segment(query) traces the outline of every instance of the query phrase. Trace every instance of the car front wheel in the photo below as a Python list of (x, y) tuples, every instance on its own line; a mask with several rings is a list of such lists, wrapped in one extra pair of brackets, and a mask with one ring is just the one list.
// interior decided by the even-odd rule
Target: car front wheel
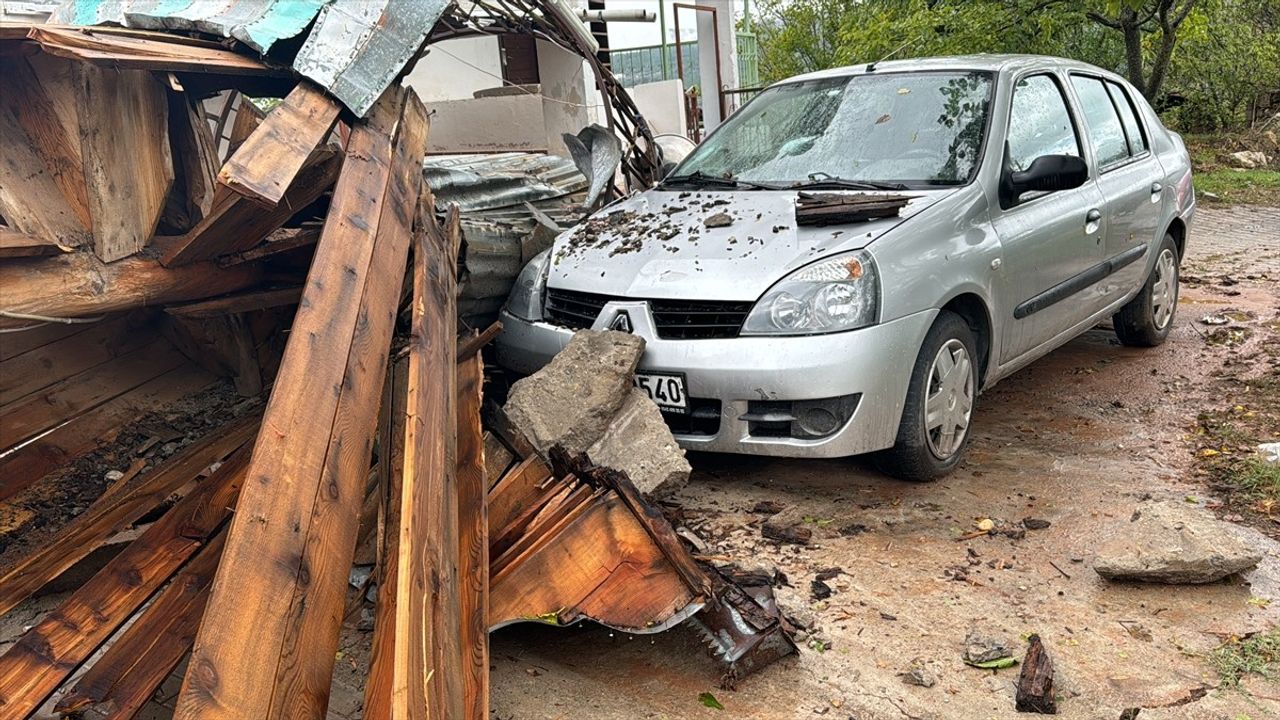
[(930, 481), (947, 474), (959, 463), (968, 444), (971, 420), (978, 387), (978, 363), (974, 333), (959, 315), (943, 310), (927, 334), (915, 363), (895, 445), (877, 455), (876, 462), (882, 471), (897, 478), (913, 481)]
[(1113, 325), (1117, 336), (1123, 345), (1135, 347), (1154, 347), (1164, 343), (1171, 329), (1177, 308), (1179, 285), (1178, 252), (1172, 235), (1166, 234), (1159, 248), (1155, 264), (1142, 290), (1113, 316)]

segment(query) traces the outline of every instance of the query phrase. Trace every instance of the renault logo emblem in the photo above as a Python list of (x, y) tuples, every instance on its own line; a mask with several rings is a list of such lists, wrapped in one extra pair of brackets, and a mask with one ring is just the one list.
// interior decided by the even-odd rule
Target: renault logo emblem
[(627, 310), (619, 310), (608, 327), (612, 330), (627, 333), (633, 332), (633, 327)]

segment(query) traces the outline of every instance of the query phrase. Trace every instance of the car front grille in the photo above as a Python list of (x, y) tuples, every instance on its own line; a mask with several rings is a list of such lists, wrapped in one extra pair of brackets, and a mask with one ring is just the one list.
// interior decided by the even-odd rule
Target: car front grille
[[(643, 301), (648, 303), (660, 339), (716, 339), (737, 337), (752, 306), (752, 302), (709, 301), (656, 299)], [(589, 329), (606, 305), (613, 300), (639, 300), (548, 288), (544, 308), (546, 319), (554, 324), (571, 329)]]

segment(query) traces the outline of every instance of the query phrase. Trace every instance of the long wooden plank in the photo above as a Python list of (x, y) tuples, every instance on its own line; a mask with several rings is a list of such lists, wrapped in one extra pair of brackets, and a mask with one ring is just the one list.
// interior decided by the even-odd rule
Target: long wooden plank
[(316, 85), (304, 80), (278, 105), (270, 111), (262, 123), (227, 161), (218, 174), (219, 182), (245, 197), (273, 207), (280, 202), (310, 156), (324, 143), (339, 115), (341, 106)]
[[(75, 92), (68, 61), (55, 61), (60, 67), (42, 63), (43, 77), (38, 76), (30, 61), (24, 58), (15, 58), (6, 65), (5, 76), (12, 85), (4, 91), (18, 93), (20, 100), (13, 105), (16, 116), (35, 152), (43, 161), (62, 197), (83, 226), (88, 227), (90, 223), (89, 203), (86, 190), (79, 135), (68, 131), (79, 130), (78, 117), (66, 118), (67, 104), (74, 102)], [(55, 95), (63, 99), (62, 108), (54, 102)]]
[(251, 441), (259, 425), (259, 416), (251, 415), (223, 427), (191, 445), (127, 486), (102, 497), (58, 532), (56, 537), (13, 562), (0, 573), (0, 615), (4, 614), (89, 554), (112, 535), (125, 529), (186, 484), (197, 478), (199, 473)]
[(77, 682), (73, 689), (59, 700), (55, 708), (58, 713), (90, 717), (100, 720), (129, 720), (139, 712), (182, 659), (193, 643), (207, 600), (210, 585), (223, 549), (226, 533), (221, 531), (203, 548), (139, 615), (136, 619)]
[(488, 517), (491, 527), (498, 530), (506, 528), (526, 508), (530, 498), (534, 496), (536, 488), (551, 476), (551, 470), (537, 455), (528, 458), (513, 468), (500, 479), (488, 495)]
[[(58, 182), (67, 178), (64, 174), (55, 175), (41, 156), (42, 143), (31, 140), (23, 120), (28, 120), (26, 94), (7, 73), (0, 73), (0, 214), (11, 229), (69, 246), (76, 246), (86, 243), (90, 237), (89, 226), (68, 203)], [(56, 118), (45, 122), (57, 125)]]
[(149, 242), (159, 221), (174, 175), (168, 132), (168, 102), (165, 89), (151, 72), (140, 70), (120, 70), (82, 63), (75, 68), (79, 112), (82, 119), (80, 139), (95, 251), (104, 262), (111, 262), (136, 253)]
[(205, 370), (192, 365), (184, 365), (106, 403), (45, 435), (0, 459), (0, 501), (6, 500), (77, 457), (93, 449), (115, 435), (121, 428), (145, 413), (157, 410), (209, 386), (217, 379)]
[(109, 318), (88, 326), (83, 332), (51, 343), (22, 354), (10, 360), (0, 361), (0, 408), (30, 393), (43, 389), (83, 371), (143, 347), (155, 337), (154, 327), (145, 323), (146, 318), (122, 316)]
[(0, 448), (10, 448), (127, 392), (185, 363), (185, 358), (164, 338), (155, 338), (147, 345), (97, 367), (87, 369), (40, 392), (28, 395), (0, 408)]
[(164, 255), (162, 262), (168, 266), (177, 266), (249, 249), (257, 245), (268, 235), (279, 228), (297, 212), (311, 203), (332, 186), (342, 166), (342, 153), (332, 148), (325, 147), (315, 151), (297, 175), (280, 203), (274, 207), (267, 208), (221, 185), (217, 189), (212, 209), (202, 222), (185, 235)]
[(489, 708), (488, 586), (489, 576), (487, 494), (483, 431), (481, 415), (483, 372), (483, 361), (478, 350), (457, 366), (458, 387), (457, 438), (457, 475), (459, 556), (458, 567), (460, 591), (461, 645), (465, 658), (463, 666), (464, 719), (472, 720), (488, 720)]
[[(41, 323), (28, 321), (29, 329), (4, 334), (4, 342), (0, 342), (0, 362), (6, 361), (70, 336), (87, 331), (93, 325), (87, 324)], [(4, 287), (0, 286), (0, 298), (6, 302), (10, 299), (2, 292)]]
[(342, 169), (328, 216), (253, 455), (249, 482), (234, 521), (177, 704), (176, 718), (321, 718), (326, 708), (346, 584), (372, 445), (373, 431), (407, 249), (412, 204), (425, 148), (425, 111), (416, 99), (406, 105), (399, 92), (390, 92), (351, 136), (350, 159)]
[(248, 465), (248, 453), (242, 449), (178, 503), (31, 630), (25, 633), (0, 659), (0, 720), (19, 720), (35, 709), (86, 659), (222, 526), (234, 505)]
[[(251, 263), (223, 269), (211, 263), (198, 263), (178, 268), (165, 268), (152, 258), (136, 256), (105, 264), (92, 253), (82, 251), (57, 256), (0, 264), (0, 304), (8, 311), (56, 317), (82, 317), (146, 306), (201, 299), (236, 291), (259, 284), (263, 269)], [(0, 317), (0, 328), (29, 326), (33, 321)]]
[(216, 317), (233, 313), (238, 313), (297, 304), (302, 294), (302, 286), (258, 290), (185, 304), (175, 305), (167, 307), (166, 312), (172, 315), (195, 319)]

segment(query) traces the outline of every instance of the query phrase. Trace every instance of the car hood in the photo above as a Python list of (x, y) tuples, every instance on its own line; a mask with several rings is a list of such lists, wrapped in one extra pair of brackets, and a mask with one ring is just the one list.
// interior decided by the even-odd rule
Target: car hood
[(702, 191), (684, 192), (654, 189), (617, 201), (556, 239), (551, 252), (548, 287), (630, 298), (693, 298), (705, 300), (753, 301), (790, 271), (831, 254), (863, 248), (881, 235), (924, 211), (955, 189), (909, 191), (913, 198), (898, 217), (826, 226), (796, 226), (794, 191)]

